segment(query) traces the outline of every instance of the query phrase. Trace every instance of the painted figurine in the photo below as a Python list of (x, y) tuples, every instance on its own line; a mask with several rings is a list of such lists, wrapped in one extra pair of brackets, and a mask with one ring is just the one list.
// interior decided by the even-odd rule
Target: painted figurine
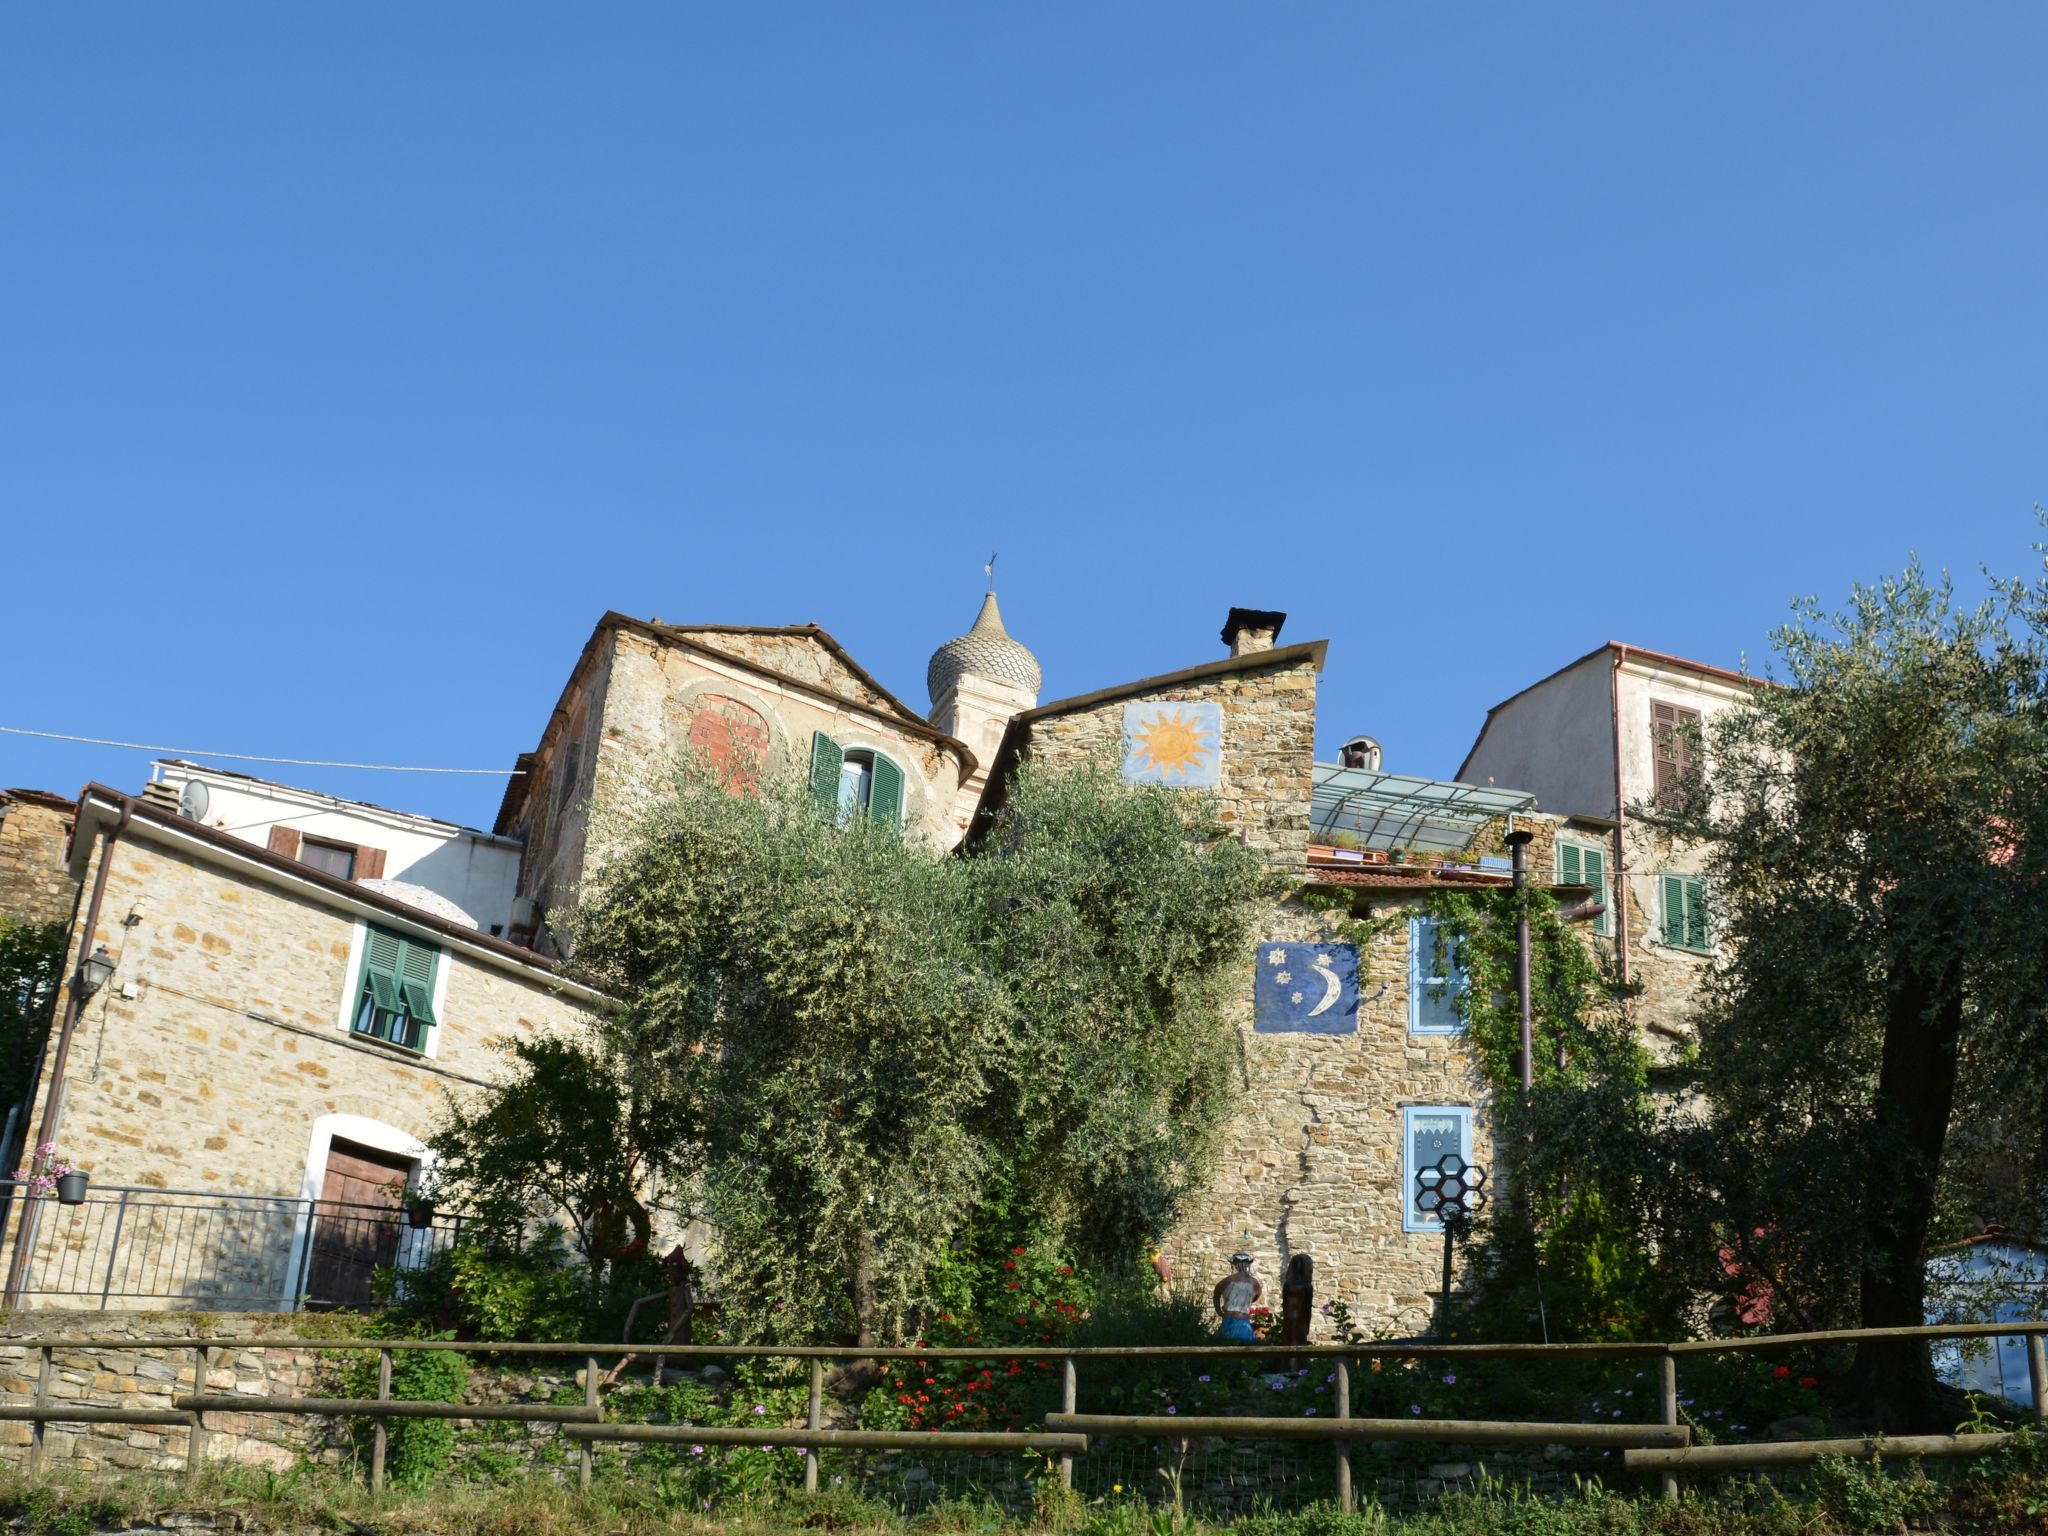
[(1252, 1259), (1249, 1253), (1240, 1250), (1231, 1257), (1232, 1271), (1214, 1287), (1213, 1304), (1221, 1319), (1218, 1337), (1227, 1342), (1253, 1343), (1257, 1339), (1250, 1320), (1251, 1311), (1263, 1295), (1262, 1283), (1250, 1272)]

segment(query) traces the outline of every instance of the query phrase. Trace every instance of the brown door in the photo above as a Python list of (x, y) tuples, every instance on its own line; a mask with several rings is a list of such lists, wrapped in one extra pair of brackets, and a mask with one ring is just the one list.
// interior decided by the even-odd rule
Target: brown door
[(338, 1139), (331, 1142), (320, 1201), (313, 1214), (311, 1247), (304, 1290), (308, 1305), (317, 1308), (365, 1308), (372, 1304), (372, 1278), (377, 1267), (390, 1265), (396, 1256), (402, 1217), (396, 1194), (406, 1186), (414, 1167), (412, 1160)]

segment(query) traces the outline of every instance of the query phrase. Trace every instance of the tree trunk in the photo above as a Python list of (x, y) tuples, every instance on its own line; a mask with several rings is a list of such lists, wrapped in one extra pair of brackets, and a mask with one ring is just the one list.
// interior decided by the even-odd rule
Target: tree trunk
[(856, 1240), (859, 1246), (854, 1268), (853, 1285), (853, 1300), (857, 1329), (856, 1346), (865, 1349), (875, 1347), (876, 1307), (872, 1241), (863, 1233)]
[[(1888, 1001), (1882, 1060), (1874, 1107), (1877, 1175), (1866, 1196), (1870, 1220), (1860, 1279), (1860, 1325), (1871, 1329), (1925, 1324), (1925, 1251), (1955, 1092), (1963, 1011), (1960, 977), (1953, 964), (1932, 975), (1908, 961), (1894, 977)], [(1944, 1429), (1927, 1344), (1919, 1340), (1868, 1341), (1858, 1347), (1850, 1381), (1856, 1404), (1881, 1430)]]

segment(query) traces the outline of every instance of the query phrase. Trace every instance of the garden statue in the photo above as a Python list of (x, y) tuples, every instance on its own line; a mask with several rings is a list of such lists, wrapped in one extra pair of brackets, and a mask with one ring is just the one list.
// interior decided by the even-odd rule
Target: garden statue
[(1214, 1288), (1213, 1305), (1222, 1319), (1218, 1336), (1225, 1341), (1251, 1343), (1257, 1339), (1249, 1317), (1252, 1309), (1263, 1295), (1262, 1283), (1250, 1273), (1252, 1259), (1249, 1253), (1240, 1250), (1231, 1257), (1231, 1272)]

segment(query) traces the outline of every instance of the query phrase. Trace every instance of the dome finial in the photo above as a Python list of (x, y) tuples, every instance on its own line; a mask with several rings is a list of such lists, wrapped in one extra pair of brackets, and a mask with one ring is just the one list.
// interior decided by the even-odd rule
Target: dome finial
[(1006, 634), (992, 578), (996, 556), (993, 552), (984, 568), (989, 581), (979, 613), (968, 632), (942, 645), (931, 658), (926, 682), (935, 706), (964, 674), (969, 673), (1036, 694), (1041, 682), (1040, 665), (1029, 650)]

